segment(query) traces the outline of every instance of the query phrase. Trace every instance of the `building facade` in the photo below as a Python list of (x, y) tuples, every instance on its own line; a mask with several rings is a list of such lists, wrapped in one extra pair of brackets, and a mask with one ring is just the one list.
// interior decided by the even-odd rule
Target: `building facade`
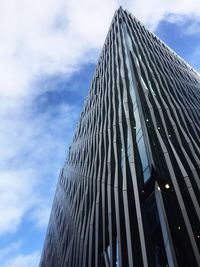
[(60, 174), (41, 260), (40, 267), (165, 267), (195, 267), (200, 266), (200, 77), (193, 69), (152, 33), (151, 33), (127, 11), (119, 8), (114, 15), (94, 76), (91, 82), (91, 88), (78, 124), (75, 136), (69, 150), (68, 157)]

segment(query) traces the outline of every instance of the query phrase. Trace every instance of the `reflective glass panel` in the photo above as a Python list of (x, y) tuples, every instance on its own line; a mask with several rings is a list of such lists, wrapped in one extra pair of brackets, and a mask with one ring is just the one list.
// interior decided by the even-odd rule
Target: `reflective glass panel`
[(147, 165), (148, 167), (148, 160), (146, 150), (144, 141), (143, 136), (142, 137), (137, 144), (138, 146), (138, 148), (139, 152), (142, 165), (142, 168), (143, 170), (146, 169)]

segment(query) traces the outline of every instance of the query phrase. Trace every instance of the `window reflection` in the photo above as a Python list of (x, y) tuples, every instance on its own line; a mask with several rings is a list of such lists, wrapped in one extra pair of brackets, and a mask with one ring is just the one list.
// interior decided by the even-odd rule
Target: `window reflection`
[(119, 255), (118, 244), (117, 237), (116, 240), (116, 267), (120, 267), (119, 259)]
[(134, 115), (136, 127), (136, 133), (140, 130), (141, 126), (141, 124), (139, 116), (138, 108), (136, 106), (135, 112), (134, 110)]
[(143, 137), (143, 135), (138, 142), (138, 144), (137, 142), (139, 152), (142, 165), (142, 169), (145, 170), (148, 165), (147, 153), (146, 152), (145, 145)]
[(128, 160), (130, 160), (131, 154), (131, 146), (130, 137), (130, 133), (128, 129), (127, 134), (127, 154)]
[[(139, 153), (139, 155), (142, 167), (142, 171), (144, 182), (145, 182), (149, 179), (150, 175), (150, 169), (149, 169), (147, 153), (142, 130), (140, 117), (137, 104), (136, 95), (136, 89), (134, 85), (133, 75), (132, 74), (130, 62), (128, 59), (130, 58), (130, 51), (132, 51), (132, 42), (129, 35), (128, 35), (126, 31), (126, 42), (127, 40), (128, 49), (125, 49), (125, 54), (126, 54), (125, 58), (126, 62), (126, 66), (128, 70), (128, 75), (129, 90), (133, 106), (133, 112), (135, 123), (134, 127), (136, 135), (136, 141)], [(128, 160), (130, 157), (130, 153), (131, 145), (130, 147), (129, 135), (127, 138), (127, 152)], [(122, 169), (123, 167), (124, 154), (122, 150), (121, 157), (121, 163)], [(137, 58), (135, 56), (135, 59), (139, 67), (139, 63)], [(143, 84), (147, 90), (148, 90), (144, 81), (142, 80)], [(125, 43), (124, 46), (126, 47)]]
[(150, 176), (150, 171), (149, 166), (143, 171), (143, 177), (145, 183), (149, 178)]
[(134, 89), (133, 82), (131, 81), (129, 86), (130, 88), (130, 93), (133, 103), (137, 100), (136, 99)]
[(142, 135), (142, 129), (140, 127), (140, 129), (137, 133), (136, 137), (136, 141), (137, 143), (140, 139)]
[(125, 158), (125, 153), (123, 149), (121, 147), (121, 169), (123, 172)]

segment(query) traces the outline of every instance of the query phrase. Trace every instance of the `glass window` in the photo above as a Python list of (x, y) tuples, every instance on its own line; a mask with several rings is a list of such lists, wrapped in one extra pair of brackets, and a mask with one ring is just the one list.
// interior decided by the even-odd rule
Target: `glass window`
[(139, 140), (137, 144), (139, 152), (142, 165), (142, 169), (145, 170), (148, 165), (148, 160), (146, 150), (144, 141), (143, 136), (142, 136), (140, 140)]
[(118, 244), (117, 237), (116, 240), (116, 267), (120, 267), (119, 261), (119, 257)]
[(141, 127), (137, 133), (136, 137), (136, 141), (137, 143), (140, 139), (142, 135), (142, 129)]
[(127, 130), (127, 156), (129, 160), (131, 156), (131, 146), (130, 137), (130, 133), (128, 129)]
[(130, 93), (132, 101), (133, 104), (136, 100), (136, 98), (134, 88), (133, 82), (129, 80), (130, 84)]
[(136, 127), (136, 133), (140, 130), (141, 126), (141, 124), (139, 116), (138, 108), (136, 108), (134, 112), (134, 115)]
[(143, 171), (143, 177), (145, 183), (149, 178), (150, 176), (150, 171), (149, 166)]

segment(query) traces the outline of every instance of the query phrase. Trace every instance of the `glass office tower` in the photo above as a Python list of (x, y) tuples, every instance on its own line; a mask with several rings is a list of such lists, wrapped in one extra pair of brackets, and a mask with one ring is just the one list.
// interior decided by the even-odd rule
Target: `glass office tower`
[(195, 267), (200, 266), (200, 82), (200, 76), (186, 63), (128, 12), (119, 7), (114, 16), (91, 84), (89, 95), (87, 99), (65, 164), (60, 174), (40, 264), (41, 267), (115, 267)]

